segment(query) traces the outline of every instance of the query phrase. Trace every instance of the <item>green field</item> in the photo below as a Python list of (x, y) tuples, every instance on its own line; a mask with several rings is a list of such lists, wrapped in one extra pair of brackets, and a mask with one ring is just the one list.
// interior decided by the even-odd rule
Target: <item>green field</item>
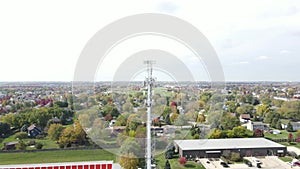
[(96, 149), (98, 150), (70, 150), (48, 151), (37, 152), (15, 153), (0, 153), (0, 163), (1, 165), (8, 164), (19, 164), (38, 163), (48, 163), (63, 162), (84, 161), (92, 161), (107, 160), (111, 160), (115, 161), (116, 160), (116, 156), (107, 151), (100, 149)]
[[(171, 168), (178, 169), (185, 169), (189, 168), (194, 169), (205, 169), (205, 167), (200, 164), (197, 163), (193, 161), (189, 161), (184, 165), (179, 164), (178, 159), (178, 157), (174, 157), (173, 159), (169, 159), (169, 162), (171, 166)], [(165, 163), (166, 161), (164, 157), (164, 154), (162, 154), (160, 155), (155, 158), (157, 162), (157, 164), (160, 168), (164, 168), (165, 167)]]
[[(287, 139), (288, 138), (288, 134), (291, 133), (286, 131), (286, 130), (279, 130), (282, 132), (279, 134), (275, 134), (267, 133), (263, 134), (265, 135), (265, 138), (276, 139)], [(293, 138), (296, 138), (296, 132), (290, 132), (293, 133)]]
[(300, 149), (300, 143), (298, 142), (290, 142), (292, 143), (284, 142), (278, 142), (281, 144), (287, 146), (293, 146)]
[[(43, 144), (43, 148), (42, 149), (59, 148), (58, 144), (54, 143), (56, 142), (49, 139), (46, 137), (42, 139), (35, 139), (31, 138), (23, 139), (24, 142), (27, 143), (31, 141), (33, 141), (38, 142)], [(2, 140), (2, 142), (0, 139), (0, 149), (2, 149), (4, 145), (4, 143), (9, 142), (19, 141), (16, 138), (15, 140), (15, 135), (13, 135), (9, 137)], [(26, 149), (31, 150), (31, 149), (35, 149), (36, 148), (26, 147)]]
[(290, 157), (286, 157), (288, 156), (284, 157), (280, 157), (278, 158), (285, 162), (291, 162), (293, 159)]

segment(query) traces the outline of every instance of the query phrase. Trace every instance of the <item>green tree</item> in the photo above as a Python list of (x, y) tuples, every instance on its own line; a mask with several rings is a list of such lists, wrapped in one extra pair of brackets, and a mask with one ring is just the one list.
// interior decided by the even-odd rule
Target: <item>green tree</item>
[(230, 130), (234, 128), (235, 127), (240, 125), (240, 122), (238, 118), (237, 117), (225, 114), (221, 120), (221, 124), (220, 124), (222, 128), (222, 129), (226, 130)]
[(19, 132), (17, 133), (16, 133), (14, 137), (16, 138), (14, 139), (24, 139), (28, 138), (28, 133), (26, 132)]
[(176, 126), (183, 126), (187, 124), (188, 124), (188, 119), (185, 115), (181, 114), (177, 117), (177, 118), (174, 123)]
[(240, 153), (236, 152), (231, 152), (231, 155), (230, 160), (236, 162), (241, 161), (242, 157), (241, 159)]
[(247, 137), (247, 129), (246, 128), (241, 126), (236, 126), (238, 127), (234, 127), (232, 130), (234, 134), (234, 137), (237, 138), (242, 138)]
[(289, 132), (293, 132), (294, 130), (293, 131), (293, 127), (290, 121), (287, 125), (286, 131), (287, 130)]
[(57, 141), (59, 138), (64, 128), (61, 124), (51, 124), (48, 130), (48, 137), (52, 140), (53, 140)]
[(38, 149), (42, 149), (43, 145), (42, 143), (38, 142), (35, 143), (35, 148)]
[(172, 124), (170, 119), (170, 115), (168, 114), (165, 118), (165, 123), (169, 125)]
[(198, 133), (194, 135), (193, 138), (194, 139), (199, 139), (200, 137), (200, 135)]
[(165, 165), (164, 169), (171, 169), (171, 168), (170, 164), (168, 160), (167, 159)]
[(276, 124), (276, 127), (275, 128), (279, 130), (282, 130), (282, 125), (280, 120), (278, 120)]
[(0, 122), (0, 137), (1, 137), (8, 134), (10, 131), (10, 125), (7, 123)]
[(260, 116), (260, 117), (264, 117), (266, 114), (270, 112), (270, 110), (269, 105), (263, 105), (265, 104), (257, 106), (256, 114)]
[(16, 149), (19, 150), (26, 150), (26, 145), (22, 139), (21, 138), (18, 142), (17, 146), (16, 144)]

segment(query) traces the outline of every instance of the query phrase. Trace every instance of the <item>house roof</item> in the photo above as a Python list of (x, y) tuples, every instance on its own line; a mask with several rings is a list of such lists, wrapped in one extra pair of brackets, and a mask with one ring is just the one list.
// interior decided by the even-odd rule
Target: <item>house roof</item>
[(31, 125), (26, 129), (30, 131), (31, 130), (35, 129), (37, 126), (34, 124)]
[(253, 125), (267, 125), (265, 123), (261, 122), (252, 122)]
[(175, 140), (174, 142), (183, 150), (210, 150), (231, 149), (252, 148), (280, 148), (285, 148), (285, 146), (263, 138), (232, 138), (230, 139), (210, 139), (190, 140)]
[(17, 142), (8, 142), (3, 144), (5, 144), (5, 146), (15, 145), (19, 143)]
[(291, 125), (294, 126), (300, 126), (300, 122), (291, 122)]
[(242, 114), (239, 116), (243, 119), (250, 119), (250, 114)]

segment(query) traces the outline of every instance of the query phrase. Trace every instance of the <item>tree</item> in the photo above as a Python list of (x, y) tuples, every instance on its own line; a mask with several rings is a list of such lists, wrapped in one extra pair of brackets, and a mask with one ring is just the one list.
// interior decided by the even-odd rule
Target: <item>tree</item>
[(202, 114), (198, 114), (197, 119), (197, 123), (204, 123), (206, 119), (204, 115)]
[(138, 140), (132, 137), (128, 137), (121, 143), (120, 152), (123, 155), (129, 154), (127, 153), (133, 153), (134, 156), (139, 157), (141, 156), (141, 148), (137, 141)]
[(133, 153), (128, 153), (123, 156), (121, 156), (120, 161), (120, 165), (121, 165), (123, 169), (137, 169), (138, 167), (139, 160), (138, 159)]
[(293, 134), (291, 133), (288, 134), (287, 142), (290, 143), (291, 143), (293, 138)]
[[(170, 114), (170, 121), (174, 124), (179, 115), (177, 112), (174, 112)], [(176, 110), (177, 110), (177, 109), (176, 108)]]
[(35, 148), (38, 149), (42, 149), (43, 145), (42, 143), (38, 142), (35, 143)]
[(76, 141), (74, 137), (74, 131), (73, 126), (68, 126), (70, 127), (65, 128), (61, 134), (61, 136), (59, 138), (59, 143), (63, 145), (65, 146), (63, 147), (67, 147), (72, 146), (70, 145)]
[(237, 117), (225, 114), (221, 120), (221, 124), (220, 124), (222, 128), (222, 129), (226, 130), (230, 130), (237, 126), (239, 126), (240, 122), (238, 118)]
[(276, 129), (281, 130), (282, 130), (282, 125), (280, 119), (277, 121), (276, 128)]
[(168, 160), (167, 159), (165, 165), (164, 169), (171, 169), (171, 168), (170, 164)]
[(165, 158), (168, 159), (172, 159), (174, 154), (174, 151), (171, 149), (167, 149), (167, 151), (165, 153)]
[(234, 134), (235, 139), (236, 138), (240, 138), (247, 137), (247, 129), (246, 128), (241, 126), (236, 126), (238, 127), (234, 127), (232, 130)]
[(217, 139), (221, 138), (222, 131), (217, 129), (216, 129), (210, 133), (209, 138), (212, 139)]
[(293, 131), (293, 127), (290, 121), (287, 125), (286, 131), (287, 130), (289, 132), (293, 132), (294, 130)]
[(263, 105), (265, 104), (258, 106), (256, 111), (257, 115), (259, 115), (261, 117), (265, 116), (266, 114), (270, 112), (270, 110), (269, 105)]
[(123, 115), (118, 116), (117, 120), (116, 118), (115, 126), (126, 126), (126, 121), (127, 121), (126, 117), (122, 114)]
[(7, 123), (0, 122), (0, 137), (8, 134), (10, 130), (10, 125)]
[(241, 160), (241, 158), (240, 153), (236, 152), (231, 152), (231, 155), (230, 160), (236, 162)]
[(77, 120), (75, 120), (74, 123), (74, 133), (75, 141), (76, 143), (81, 145), (85, 143), (86, 139), (86, 134), (81, 125), (79, 121)]
[(25, 150), (26, 149), (26, 145), (22, 139), (21, 138), (18, 142), (17, 146), (16, 144), (16, 149), (19, 150)]
[(28, 138), (28, 133), (26, 132), (19, 132), (17, 133), (16, 133), (14, 137), (16, 138), (14, 139), (24, 139)]
[(194, 139), (199, 139), (200, 137), (200, 135), (198, 133), (194, 135), (193, 138)]
[(185, 165), (187, 161), (188, 160), (184, 157), (180, 157), (179, 159), (179, 163), (182, 165)]
[(255, 137), (264, 137), (264, 135), (263, 131), (257, 128), (257, 129), (254, 130), (253, 135)]
[(185, 115), (181, 114), (177, 117), (177, 118), (174, 123), (176, 126), (183, 126), (187, 124), (188, 124), (188, 119)]
[(171, 124), (170, 115), (168, 115), (170, 114), (166, 115), (165, 119), (165, 123), (169, 125)]
[(61, 124), (51, 124), (48, 130), (48, 137), (52, 140), (53, 140), (57, 141), (59, 138), (64, 128)]

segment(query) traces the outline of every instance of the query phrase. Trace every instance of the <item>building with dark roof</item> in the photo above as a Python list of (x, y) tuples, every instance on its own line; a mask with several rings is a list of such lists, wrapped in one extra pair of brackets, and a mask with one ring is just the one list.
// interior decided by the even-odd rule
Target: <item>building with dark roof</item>
[(272, 155), (285, 156), (287, 151), (287, 147), (263, 138), (232, 138), (230, 139), (210, 139), (188, 140), (175, 140), (174, 143), (176, 150), (180, 155), (181, 157), (194, 158), (218, 158), (222, 155), (225, 150), (232, 152), (236, 152), (240, 153), (241, 157), (248, 156), (263, 156)]

